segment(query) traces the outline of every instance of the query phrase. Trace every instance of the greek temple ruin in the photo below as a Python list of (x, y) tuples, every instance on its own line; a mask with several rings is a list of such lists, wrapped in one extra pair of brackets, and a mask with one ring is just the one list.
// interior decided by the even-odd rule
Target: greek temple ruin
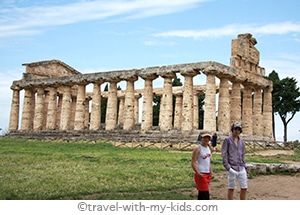
[[(157, 137), (167, 133), (176, 134), (179, 139), (193, 136), (193, 142), (200, 130), (198, 126), (199, 116), (198, 94), (205, 92), (203, 129), (213, 132), (217, 131), (220, 136), (229, 134), (231, 124), (236, 121), (242, 122), (244, 138), (254, 138), (262, 140), (272, 140), (272, 82), (265, 77), (265, 69), (259, 66), (260, 54), (255, 47), (257, 41), (250, 33), (239, 35), (231, 41), (231, 50), (230, 67), (213, 61), (149, 67), (144, 68), (83, 74), (65, 63), (57, 60), (42, 61), (22, 64), (27, 68), (21, 80), (13, 81), (11, 86), (12, 94), (12, 99), (8, 134), (34, 137), (43, 134), (58, 135), (70, 133), (70, 137), (80, 133), (94, 134), (94, 138), (110, 134), (114, 136), (132, 134), (136, 137), (145, 137), (148, 133)], [(153, 99), (155, 95), (161, 98), (158, 129), (153, 129)], [(101, 104), (103, 97), (107, 99), (105, 123), (101, 123)], [(184, 79), (183, 86), (172, 87), (172, 81), (179, 73)], [(206, 76), (206, 85), (200, 85), (193, 81), (196, 76)], [(135, 89), (135, 82), (141, 78), (144, 82), (143, 89)], [(152, 82), (159, 77), (163, 79), (163, 85), (154, 87)], [(122, 81), (126, 81), (126, 89), (118, 90), (117, 84)], [(100, 89), (105, 83), (109, 85), (108, 92)], [(20, 91), (24, 93), (23, 105), (20, 104)], [(92, 92), (88, 92), (86, 86), (92, 84)], [(175, 104), (173, 104), (173, 96), (175, 96)]]

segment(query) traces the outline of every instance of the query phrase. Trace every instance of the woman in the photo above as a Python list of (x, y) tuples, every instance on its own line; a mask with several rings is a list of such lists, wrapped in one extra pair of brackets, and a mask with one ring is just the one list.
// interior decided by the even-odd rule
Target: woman
[(198, 200), (208, 200), (210, 199), (209, 192), (209, 185), (210, 181), (213, 177), (213, 173), (211, 163), (211, 157), (212, 155), (209, 143), (212, 137), (210, 133), (206, 131), (202, 131), (201, 134), (201, 144), (195, 147), (192, 154), (192, 159), (191, 164), (192, 168), (194, 171), (194, 179), (196, 184), (196, 188), (198, 191)]

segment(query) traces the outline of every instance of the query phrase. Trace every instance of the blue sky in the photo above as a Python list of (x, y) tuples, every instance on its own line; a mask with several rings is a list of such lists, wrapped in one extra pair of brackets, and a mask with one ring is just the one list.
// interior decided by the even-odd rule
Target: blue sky
[[(275, 70), (281, 78), (295, 77), (300, 87), (300, 17), (299, 13), (300, 1), (296, 0), (275, 1), (269, 0), (158, 0), (43, 0), (36, 1), (29, 0), (0, 0), (0, 54), (1, 58), (0, 77), (0, 128), (7, 132), (8, 127), (12, 92), (10, 88), (13, 80), (21, 79), (25, 68), (21, 64), (45, 60), (59, 59), (82, 73), (87, 73), (121, 69), (126, 69), (204, 61), (215, 61), (229, 65), (231, 50), (231, 40), (241, 33), (251, 33), (258, 41), (256, 47), (260, 52), (260, 66), (266, 68), (266, 75)], [(299, 125), (300, 113), (297, 113), (293, 120), (288, 124), (288, 140), (300, 139)], [(283, 140), (283, 129), (281, 120), (276, 116), (276, 140)]]

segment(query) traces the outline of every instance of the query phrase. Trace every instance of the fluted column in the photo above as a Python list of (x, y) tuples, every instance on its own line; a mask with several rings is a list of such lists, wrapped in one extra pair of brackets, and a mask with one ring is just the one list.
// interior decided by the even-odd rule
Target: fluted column
[(74, 130), (75, 124), (76, 107), (77, 101), (77, 96), (71, 94), (71, 109), (70, 124), (70, 129), (73, 130)]
[(47, 120), (48, 110), (49, 96), (49, 92), (50, 91), (46, 90), (44, 92), (45, 97), (44, 95), (44, 112), (43, 116), (44, 114), (43, 121), (43, 126), (42, 130), (46, 130)]
[(182, 125), (182, 110), (183, 98), (182, 93), (175, 94), (176, 98), (175, 96), (175, 109), (174, 114), (175, 112), (174, 117), (174, 128), (177, 129), (181, 129)]
[(54, 130), (56, 126), (57, 107), (57, 88), (55, 87), (50, 87), (49, 90), (49, 96), (48, 109), (47, 116), (46, 129), (49, 130)]
[(63, 89), (62, 104), (61, 112), (60, 129), (63, 130), (69, 130), (70, 128), (71, 110), (71, 86), (64, 86)]
[(117, 118), (117, 82), (119, 81), (110, 81), (108, 96), (107, 104), (106, 117), (106, 130), (113, 130), (116, 128)]
[[(241, 114), (241, 86), (240, 82), (233, 81), (232, 84), (231, 96), (230, 103), (230, 124), (231, 124), (235, 122), (241, 122), (242, 115)], [(228, 128), (228, 133), (230, 130), (230, 128)]]
[(123, 127), (124, 121), (124, 109), (125, 99), (125, 95), (121, 95), (117, 98), (119, 99), (119, 103), (118, 116), (118, 122), (117, 124)]
[(85, 106), (87, 105), (86, 102), (86, 88), (85, 84), (78, 84), (78, 88), (76, 106), (74, 130), (82, 130), (84, 129), (85, 117)]
[(243, 98), (243, 102), (242, 119), (243, 129), (243, 133), (252, 135), (253, 134), (252, 119), (253, 108), (252, 99), (252, 86), (249, 84), (242, 84), (244, 85)]
[(11, 106), (10, 116), (9, 127), (9, 131), (13, 131), (18, 130), (19, 123), (19, 119), (20, 97), (20, 90), (18, 89), (13, 89), (12, 101)]
[(90, 98), (86, 98), (85, 101), (85, 111), (84, 124), (84, 128), (89, 128), (90, 117), (90, 113), (89, 111), (90, 103), (89, 105), (90, 101)]
[(198, 92), (194, 92), (193, 101), (193, 113), (194, 111), (193, 116), (193, 129), (197, 130), (199, 126), (199, 107)]
[(35, 105), (34, 104), (34, 94), (33, 89), (29, 88), (25, 89), (23, 105), (22, 117), (21, 122), (21, 130), (29, 130), (33, 128), (33, 113)]
[(165, 79), (164, 80), (163, 93), (162, 94), (160, 107), (159, 118), (159, 126), (161, 131), (167, 131), (172, 129), (172, 119), (173, 103), (172, 84), (172, 78), (174, 78), (177, 76), (173, 73), (168, 73), (170, 74), (165, 74), (161, 76)]
[(101, 84), (104, 82), (99, 82), (101, 83), (94, 83), (93, 93), (92, 100), (92, 104), (90, 128), (92, 130), (98, 130), (100, 129), (101, 121)]
[(159, 76), (155, 75), (151, 75), (151, 76), (141, 74), (140, 76), (145, 80), (144, 90), (143, 99), (142, 121), (141, 124), (141, 133), (145, 133), (147, 130), (151, 130), (152, 129), (153, 121), (153, 80), (157, 78)]
[(255, 135), (262, 136), (263, 134), (262, 124), (263, 120), (262, 109), (262, 95), (261, 88), (259, 87), (255, 87), (254, 90), (254, 98), (253, 103), (254, 101), (253, 108), (253, 135)]
[(211, 73), (209, 73), (205, 75), (207, 75), (206, 84), (205, 100), (204, 119), (204, 130), (213, 131), (217, 130), (216, 129), (216, 89), (215, 74)]
[(134, 92), (134, 82), (138, 79), (137, 76), (133, 76), (133, 77), (126, 79), (127, 83), (125, 94), (124, 113), (124, 122), (123, 129), (126, 130), (130, 130), (134, 129), (135, 120), (134, 119), (134, 103), (135, 99)]
[(139, 99), (141, 98), (141, 94), (135, 94), (134, 105), (134, 123), (137, 124), (139, 123)]
[(37, 91), (36, 103), (35, 108), (34, 118), (33, 129), (36, 130), (41, 130), (43, 129), (44, 111), (45, 107), (44, 106), (44, 96), (45, 98), (44, 89), (42, 88), (38, 88)]
[(56, 128), (60, 128), (61, 120), (62, 105), (63, 99), (63, 95), (61, 94), (57, 94), (58, 99), (57, 99), (56, 118)]
[(218, 107), (218, 131), (227, 132), (230, 128), (230, 102), (229, 87), (228, 78), (224, 77), (221, 77), (220, 80)]
[(194, 114), (193, 108), (194, 101), (193, 82), (193, 77), (198, 74), (199, 74), (199, 71), (189, 70), (185, 71), (182, 71), (181, 73), (184, 77), (183, 96), (182, 117), (182, 125), (181, 129), (185, 131), (189, 131), (193, 130)]
[(264, 136), (272, 138), (273, 137), (272, 132), (272, 92), (273, 88), (271, 85), (270, 87), (266, 87), (264, 90), (264, 95), (263, 112), (263, 128)]

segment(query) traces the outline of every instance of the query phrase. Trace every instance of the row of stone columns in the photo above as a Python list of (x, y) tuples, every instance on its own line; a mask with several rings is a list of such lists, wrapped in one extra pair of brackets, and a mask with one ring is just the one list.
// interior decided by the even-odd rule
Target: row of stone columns
[[(93, 87), (91, 113), (89, 109), (89, 100), (87, 99), (86, 86), (89, 83), (81, 83), (77, 85), (77, 92), (76, 96), (72, 95), (72, 86), (59, 86), (62, 91), (58, 98), (58, 86), (48, 86), (46, 91), (42, 86), (34, 89), (28, 88), (25, 89), (22, 116), (20, 130), (53, 130), (53, 129), (66, 130), (72, 129), (77, 130), (83, 130), (88, 127), (91, 130), (99, 130), (101, 123), (101, 99), (103, 96), (101, 93), (101, 86), (105, 81), (95, 82)], [(206, 72), (206, 79), (205, 101), (204, 122), (204, 129), (212, 131), (219, 131), (226, 132), (230, 131), (230, 123), (237, 121), (242, 121), (244, 133), (254, 135), (272, 137), (272, 123), (271, 89), (234, 81), (229, 85), (230, 79), (225, 76), (219, 76), (220, 80), (219, 88), (218, 109), (216, 115), (216, 75), (212, 72)], [(194, 88), (193, 77), (200, 72), (192, 70), (190, 71), (181, 72), (184, 78), (184, 85), (181, 92), (173, 93), (172, 79), (176, 77), (176, 73), (169, 73), (162, 76), (164, 80), (159, 117), (159, 124), (160, 130), (165, 131), (175, 128), (187, 131), (198, 129), (198, 96), (200, 92)], [(134, 83), (138, 78), (137, 75), (126, 79), (127, 83), (126, 89), (123, 96), (119, 96), (120, 101), (119, 106), (119, 113), (117, 105), (118, 97), (117, 84), (121, 79), (105, 80), (109, 82), (109, 90), (107, 93), (107, 103), (105, 127), (106, 130), (114, 130), (118, 124), (122, 125), (124, 130), (133, 130), (135, 125), (138, 121), (139, 112), (138, 105), (138, 100), (141, 96), (135, 94)], [(141, 124), (141, 132), (145, 132), (152, 129), (153, 117), (153, 107), (152, 103), (155, 89), (153, 89), (153, 80), (157, 78), (157, 75), (140, 75), (145, 81), (143, 92), (143, 104)], [(20, 93), (20, 89), (15, 89), (13, 92), (9, 130), (18, 130)], [(173, 94), (176, 97), (174, 115), (174, 124), (172, 124), (173, 116)], [(241, 90), (243, 90), (243, 100), (241, 97)], [(264, 101), (262, 98), (262, 92), (264, 95)]]

